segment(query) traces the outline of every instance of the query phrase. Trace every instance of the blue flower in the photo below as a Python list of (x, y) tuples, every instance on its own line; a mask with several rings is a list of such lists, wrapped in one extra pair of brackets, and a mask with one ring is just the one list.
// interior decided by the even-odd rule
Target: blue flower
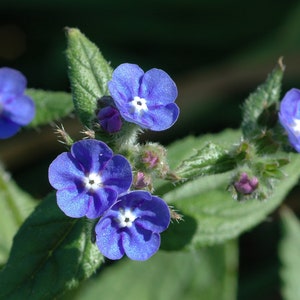
[(279, 120), (281, 124), (285, 129), (288, 135), (289, 140), (291, 144), (296, 150), (298, 152), (300, 152), (300, 90), (293, 88), (287, 92), (281, 102), (279, 114)]
[(57, 191), (57, 203), (60, 208), (66, 215), (76, 218), (86, 216), (89, 218), (96, 218), (100, 216), (115, 203), (119, 194), (127, 191), (132, 183), (132, 172), (131, 167), (126, 158), (120, 155), (114, 155), (111, 149), (104, 142), (90, 139), (79, 141), (73, 144), (70, 152), (65, 152), (59, 155), (51, 164), (49, 168), (49, 179), (50, 183)]
[(174, 102), (178, 94), (176, 85), (167, 73), (159, 69), (151, 69), (145, 73), (138, 65), (126, 63), (117, 67), (113, 72), (112, 79), (108, 84), (109, 90), (112, 97), (123, 118), (129, 122), (135, 123), (144, 128), (156, 131), (161, 131), (167, 129), (173, 125), (177, 119), (179, 114), (179, 108)]
[(96, 234), (96, 242), (99, 249), (102, 254), (110, 259), (116, 260), (122, 258), (125, 253), (131, 260), (146, 260), (152, 256), (159, 249), (160, 243), (160, 233), (168, 227), (170, 222), (170, 212), (168, 206), (161, 198), (152, 195), (148, 192), (144, 191), (132, 191), (120, 196), (117, 203), (109, 210), (105, 213), (98, 223), (95, 228)]
[(27, 83), (26, 79), (19, 71), (6, 67), (2, 67), (4, 68), (0, 68), (0, 139), (3, 139), (11, 137), (19, 131), (20, 127), (26, 125), (31, 122), (34, 117), (35, 113), (35, 109), (34, 102), (28, 96), (24, 95)]
[(97, 116), (102, 129), (103, 129), (109, 133), (113, 133), (117, 132), (121, 129), (122, 125), (122, 123), (119, 111), (115, 108), (111, 106), (107, 106), (107, 107), (102, 108), (99, 112)]

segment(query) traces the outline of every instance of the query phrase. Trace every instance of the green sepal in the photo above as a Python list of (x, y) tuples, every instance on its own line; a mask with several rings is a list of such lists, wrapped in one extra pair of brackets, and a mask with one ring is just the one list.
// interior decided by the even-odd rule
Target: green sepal
[(80, 121), (87, 127), (92, 128), (94, 120), (96, 117), (97, 103), (98, 99), (108, 94), (107, 82), (111, 79), (112, 69), (108, 62), (104, 58), (96, 45), (92, 42), (76, 28), (66, 28), (66, 34), (68, 43), (67, 50), (67, 55), (68, 71), (72, 92), (75, 109)]
[(77, 286), (79, 282), (91, 276), (103, 261), (103, 257), (100, 253), (96, 245), (91, 242), (93, 223), (85, 218), (77, 219), (73, 219), (66, 216), (59, 210), (56, 202), (55, 193), (47, 196), (23, 224), (15, 236), (10, 256), (7, 263), (0, 273), (0, 299), (41, 299), (45, 300), (55, 299), (63, 294), (64, 292)]

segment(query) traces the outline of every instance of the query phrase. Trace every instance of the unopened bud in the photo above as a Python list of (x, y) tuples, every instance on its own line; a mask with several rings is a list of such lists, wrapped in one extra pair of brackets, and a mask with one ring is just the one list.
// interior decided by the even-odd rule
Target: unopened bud
[(259, 182), (256, 176), (251, 178), (250, 179), (247, 173), (242, 173), (240, 176), (239, 180), (236, 182), (234, 184), (235, 189), (240, 193), (245, 195), (250, 194), (255, 190), (257, 189)]

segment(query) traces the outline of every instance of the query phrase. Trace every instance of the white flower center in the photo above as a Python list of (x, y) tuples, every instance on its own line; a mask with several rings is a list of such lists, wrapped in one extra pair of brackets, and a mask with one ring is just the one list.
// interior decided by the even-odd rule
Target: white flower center
[(102, 181), (100, 175), (96, 173), (92, 173), (88, 174), (84, 179), (84, 185), (86, 189), (90, 191), (94, 191), (98, 189), (98, 188), (102, 186)]
[(131, 227), (134, 221), (137, 217), (134, 214), (130, 209), (121, 209), (120, 208), (119, 213), (117, 220), (118, 222), (120, 227)]
[(298, 119), (294, 118), (293, 121), (293, 125), (291, 126), (296, 135), (300, 135), (300, 119)]
[(146, 99), (138, 97), (139, 96), (135, 96), (133, 100), (132, 99), (131, 104), (134, 110), (134, 112), (136, 112), (140, 114), (143, 112), (148, 110), (148, 108), (146, 104)]

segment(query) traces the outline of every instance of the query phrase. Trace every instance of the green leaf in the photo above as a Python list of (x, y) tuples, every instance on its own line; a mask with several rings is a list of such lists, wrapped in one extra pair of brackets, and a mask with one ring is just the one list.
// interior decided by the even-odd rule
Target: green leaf
[(211, 300), (231, 300), (236, 298), (237, 249), (236, 244), (233, 240), (230, 244), (201, 249), (196, 251), (176, 252), (168, 252), (160, 251), (147, 261), (143, 262), (130, 261), (126, 259), (105, 269), (97, 278), (89, 281), (73, 300), (78, 300), (82, 299), (89, 300), (99, 299), (100, 294), (104, 299), (117, 300), (121, 299), (124, 300), (141, 299), (146, 300), (161, 299), (166, 300), (196, 300), (200, 299)]
[(69, 115), (73, 111), (74, 107), (72, 100), (71, 94), (64, 92), (58, 92), (48, 91), (33, 89), (27, 89), (26, 94), (32, 98), (35, 103), (36, 107), (36, 113), (35, 117), (32, 122), (27, 127), (35, 127), (51, 123)]
[(112, 69), (108, 63), (103, 57), (97, 46), (90, 41), (76, 28), (67, 28), (66, 31), (68, 43), (67, 54), (67, 59), (69, 75), (72, 91), (75, 109), (82, 123), (87, 126), (90, 127), (95, 117), (95, 112), (97, 108), (97, 100), (103, 96), (108, 94), (107, 82), (111, 79)]
[(166, 232), (166, 236), (162, 247), (166, 249), (192, 248), (199, 246), (217, 244), (238, 236), (244, 232), (250, 229), (265, 219), (284, 199), (289, 190), (297, 183), (299, 178), (300, 158), (299, 154), (290, 154), (290, 163), (281, 169), (285, 175), (280, 181), (278, 180), (271, 195), (263, 201), (254, 200), (249, 197), (249, 200), (240, 202), (233, 200), (231, 194), (226, 190), (231, 181), (233, 174), (229, 172), (217, 175), (205, 176), (184, 184), (168, 192), (161, 197), (176, 208), (184, 217), (185, 222), (173, 223)]
[(278, 65), (272, 72), (268, 77), (266, 81), (255, 90), (246, 100), (243, 106), (243, 114), (242, 129), (243, 133), (246, 138), (251, 138), (258, 134), (263, 130), (269, 127), (273, 127), (276, 123), (277, 119), (277, 114), (276, 109), (280, 98), (281, 82), (283, 76), (284, 68), (280, 59)]
[(228, 171), (232, 169), (236, 166), (236, 161), (234, 157), (229, 154), (229, 152), (222, 147), (213, 143), (209, 143), (198, 151), (191, 157), (183, 161), (181, 165), (175, 170), (176, 175), (183, 179), (189, 179), (194, 178), (200, 176), (220, 173)]
[[(197, 165), (193, 165), (193, 159), (197, 163), (198, 156), (194, 154), (201, 149), (205, 149), (209, 144), (220, 145), (215, 147), (223, 147), (223, 149), (230, 148), (234, 144), (239, 144), (241, 137), (241, 132), (237, 130), (227, 129), (222, 132), (217, 134), (209, 134), (198, 137), (190, 136), (177, 141), (168, 146), (167, 151), (167, 160), (171, 170), (179, 170), (179, 172), (190, 172), (191, 176), (201, 175), (201, 173), (199, 174), (196, 169)], [(161, 195), (174, 188), (173, 184), (165, 181), (160, 180), (156, 180), (154, 184), (155, 189), (155, 193), (159, 194)], [(208, 154), (208, 161), (203, 160), (204, 165), (208, 162), (208, 172), (214, 167), (210, 167), (209, 163), (213, 164), (213, 158), (210, 163), (209, 161), (211, 154)], [(186, 174), (179, 174), (184, 177)]]
[(280, 243), (279, 251), (279, 255), (281, 260), (282, 267), (280, 273), (283, 285), (281, 291), (283, 296), (285, 300), (296, 300), (300, 299), (300, 288), (299, 284), (300, 268), (300, 263), (299, 259), (300, 253), (300, 222), (291, 210), (287, 208), (281, 209), (281, 214), (283, 233), (283, 237)]
[(103, 259), (95, 244), (91, 243), (91, 237), (92, 223), (88, 220), (84, 218), (78, 219), (69, 218), (62, 213), (57, 206), (55, 196), (56, 195), (52, 194), (42, 202), (24, 223), (15, 237), (9, 260), (0, 274), (0, 299), (41, 299), (45, 300), (50, 299), (54, 299), (62, 294), (67, 290), (73, 288), (82, 280), (92, 275)]
[(35, 206), (37, 202), (33, 199), (26, 193), (20, 189), (10, 177), (10, 175), (4, 171), (4, 170), (0, 165), (0, 209), (1, 213), (0, 224), (0, 265), (4, 264), (7, 260), (12, 243), (13, 237), (27, 216), (31, 213)]

